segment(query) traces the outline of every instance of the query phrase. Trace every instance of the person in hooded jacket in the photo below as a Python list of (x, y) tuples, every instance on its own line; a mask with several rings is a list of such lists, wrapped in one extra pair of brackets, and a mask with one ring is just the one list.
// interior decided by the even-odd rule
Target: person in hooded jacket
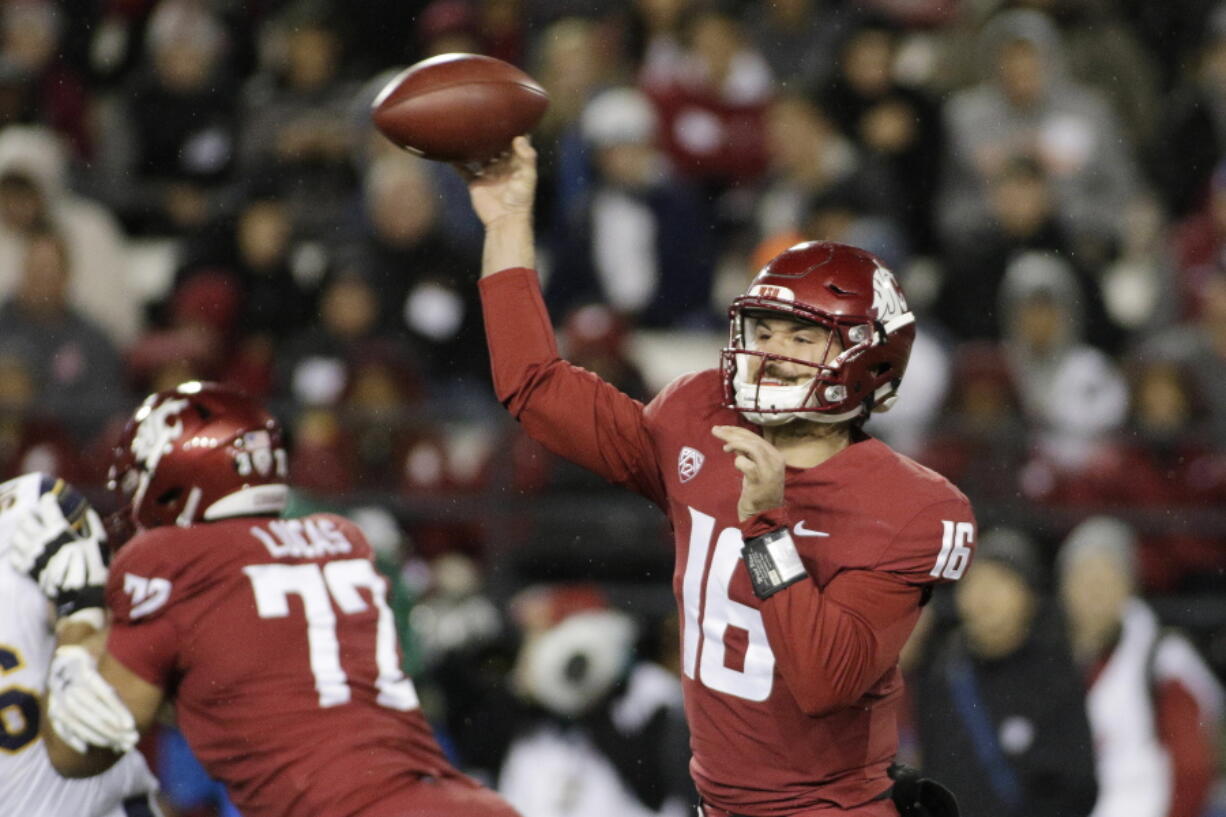
[(1087, 817), (1096, 798), (1094, 757), (1083, 689), (1068, 646), (1059, 612), (1040, 592), (1042, 577), (1034, 543), (1020, 531), (999, 527), (982, 535), (974, 564), (954, 592), (959, 624), (937, 642), (915, 678), (914, 710), (924, 773), (941, 780), (957, 792), (961, 814), (983, 817)]
[(0, 134), (0, 300), (9, 295), (17, 288), (29, 237), (48, 226), (60, 234), (73, 253), (75, 264), (69, 292), (70, 303), (102, 328), (112, 342), (121, 347), (135, 338), (141, 326), (139, 302), (126, 278), (125, 240), (115, 216), (103, 205), (75, 194), (68, 186), (68, 162), (61, 142), (47, 128), (23, 125), (6, 127)]
[(938, 218), (942, 233), (947, 239), (975, 226), (987, 210), (988, 181), (996, 177), (1007, 160), (1020, 154), (1037, 160), (1054, 184), (1060, 217), (1080, 241), (1101, 248), (1109, 244), (1120, 230), (1119, 217), (1136, 190), (1138, 173), (1133, 148), (1112, 109), (1100, 94), (1065, 77), (1059, 32), (1049, 18), (1035, 10), (1017, 9), (997, 15), (982, 31), (980, 49), (983, 82), (953, 96), (946, 105), (947, 165)]

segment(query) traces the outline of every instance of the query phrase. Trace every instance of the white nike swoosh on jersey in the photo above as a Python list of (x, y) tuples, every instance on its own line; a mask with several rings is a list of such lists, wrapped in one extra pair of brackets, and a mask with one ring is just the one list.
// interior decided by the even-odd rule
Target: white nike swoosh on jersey
[(827, 532), (811, 530), (806, 528), (803, 519), (794, 526), (793, 531), (797, 536), (827, 537), (831, 535)]

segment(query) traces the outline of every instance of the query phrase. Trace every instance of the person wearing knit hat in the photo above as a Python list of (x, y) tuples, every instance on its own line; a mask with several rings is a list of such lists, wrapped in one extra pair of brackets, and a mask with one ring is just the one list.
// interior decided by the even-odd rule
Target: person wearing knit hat
[(1213, 781), (1224, 690), (1185, 635), (1162, 626), (1152, 608), (1137, 595), (1136, 533), (1127, 523), (1115, 517), (1097, 516), (1085, 520), (1068, 535), (1057, 558), (1058, 589), (1068, 616), (1071, 641), (1087, 687), (1087, 709), (1095, 745), (1100, 796), (1090, 817), (1195, 817), (1206, 809)]
[(1043, 568), (1034, 541), (1021, 530), (997, 527), (983, 533), (973, 565), (953, 591), (959, 624), (933, 649), (931, 661), (918, 671), (914, 706), (924, 773), (942, 781), (957, 792), (963, 814), (1059, 817), (1085, 817), (1096, 797), (1093, 748), (1085, 712), (1083, 690), (1066, 641), (1058, 612), (1042, 594)]

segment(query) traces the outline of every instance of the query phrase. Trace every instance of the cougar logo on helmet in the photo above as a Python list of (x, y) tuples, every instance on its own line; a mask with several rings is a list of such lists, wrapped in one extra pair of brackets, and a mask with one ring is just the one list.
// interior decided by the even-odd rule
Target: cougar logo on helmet
[(258, 403), (236, 389), (217, 384), (192, 382), (150, 396), (133, 414), (115, 450), (109, 483), (126, 504), (121, 514), (142, 529), (172, 524), (182, 526), (237, 516), (280, 514), (288, 500), (287, 458), (281, 443), (280, 425)]
[(878, 264), (873, 279), (873, 289), (874, 293), (873, 306), (877, 319), (888, 332), (914, 321), (914, 316), (909, 310), (906, 300), (894, 275), (887, 269)]
[(137, 425), (136, 432), (131, 444), (131, 450), (137, 461), (148, 473), (155, 470), (162, 456), (171, 450), (171, 444), (183, 434), (183, 423), (179, 413), (189, 405), (187, 400), (168, 400), (155, 406), (151, 396), (136, 414)]

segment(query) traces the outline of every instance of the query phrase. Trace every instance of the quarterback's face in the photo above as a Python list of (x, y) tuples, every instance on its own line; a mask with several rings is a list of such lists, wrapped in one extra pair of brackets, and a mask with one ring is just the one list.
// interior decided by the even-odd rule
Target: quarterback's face
[[(824, 364), (833, 360), (844, 350), (839, 336), (823, 327), (786, 318), (750, 317), (746, 319), (746, 344), (751, 350), (816, 364)], [(795, 386), (812, 379), (815, 373), (813, 368), (788, 360), (764, 359), (746, 355), (750, 382), (757, 381), (759, 367), (765, 367), (761, 384), (767, 385)]]

